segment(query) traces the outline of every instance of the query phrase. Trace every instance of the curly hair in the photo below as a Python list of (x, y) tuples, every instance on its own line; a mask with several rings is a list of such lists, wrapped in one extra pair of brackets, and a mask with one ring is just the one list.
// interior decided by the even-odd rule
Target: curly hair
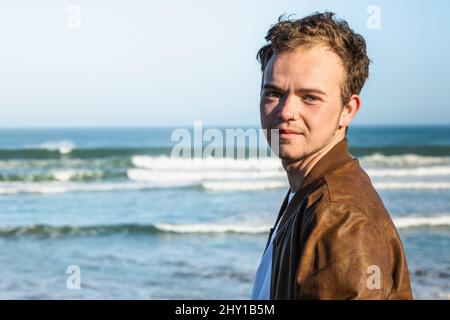
[(342, 61), (345, 72), (344, 76), (344, 80), (341, 86), (341, 98), (344, 106), (348, 103), (352, 94), (359, 94), (362, 89), (365, 82), (368, 77), (370, 60), (367, 55), (366, 50), (366, 43), (363, 37), (353, 31), (345, 20), (337, 19), (334, 13), (330, 12), (316, 13), (297, 20), (290, 20), (290, 15), (285, 19), (282, 14), (278, 19), (278, 22), (270, 28), (265, 38), (269, 43), (261, 48), (257, 54), (257, 59), (261, 64), (261, 70), (263, 73), (270, 59), (274, 54), (292, 51), (299, 47), (320, 44), (324, 45), (338, 55)]

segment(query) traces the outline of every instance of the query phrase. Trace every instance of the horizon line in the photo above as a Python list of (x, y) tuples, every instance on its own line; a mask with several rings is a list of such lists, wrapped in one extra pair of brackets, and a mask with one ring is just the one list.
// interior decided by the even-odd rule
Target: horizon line
[[(50, 125), (46, 126), (0, 126), (0, 130), (11, 129), (138, 129), (161, 128), (173, 128), (182, 127), (193, 128), (194, 122), (189, 124), (158, 125), (96, 125), (79, 125), (57, 126)], [(443, 126), (450, 126), (450, 123), (407, 123), (409, 124), (401, 123), (387, 123), (385, 124), (356, 124), (349, 126), (349, 131), (351, 128), (374, 127), (420, 127)], [(250, 124), (207, 124), (202, 127), (209, 128), (213, 127), (220, 128), (240, 128), (238, 127), (249, 128), (260, 127), (260, 124)]]

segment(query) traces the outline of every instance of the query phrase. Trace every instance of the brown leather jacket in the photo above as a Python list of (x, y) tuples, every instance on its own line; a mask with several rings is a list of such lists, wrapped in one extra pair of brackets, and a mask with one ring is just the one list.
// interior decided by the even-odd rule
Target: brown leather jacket
[[(289, 191), (280, 210), (277, 220), (282, 219), (274, 239), (273, 250), (270, 299), (412, 299), (412, 295), (407, 265), (401, 241), (394, 225), (378, 194), (374, 188), (369, 177), (361, 167), (357, 158), (352, 158), (348, 151), (348, 143), (346, 137), (324, 155), (307, 174), (301, 186), (287, 206)], [(270, 230), (269, 240), (274, 229)]]

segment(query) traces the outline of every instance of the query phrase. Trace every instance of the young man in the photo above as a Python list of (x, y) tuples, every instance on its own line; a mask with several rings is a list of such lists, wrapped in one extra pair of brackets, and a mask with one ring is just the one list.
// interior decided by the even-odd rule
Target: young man
[(267, 135), (268, 142), (281, 159), (289, 181), (290, 189), (281, 207), (275, 226), (271, 229), (268, 242), (255, 278), (251, 299), (412, 299), (408, 269), (401, 241), (392, 221), (369, 177), (360, 166), (359, 161), (348, 153), (346, 134), (348, 126), (359, 110), (361, 103), (359, 94), (368, 76), (369, 59), (366, 53), (366, 44), (362, 36), (353, 32), (345, 21), (336, 19), (333, 13), (326, 12), (314, 14), (298, 20), (280, 19), (268, 32), (266, 39), (269, 43), (259, 50), (258, 59), (263, 67), (260, 108), (262, 129), (279, 129), (278, 141), (271, 141), (271, 136)]

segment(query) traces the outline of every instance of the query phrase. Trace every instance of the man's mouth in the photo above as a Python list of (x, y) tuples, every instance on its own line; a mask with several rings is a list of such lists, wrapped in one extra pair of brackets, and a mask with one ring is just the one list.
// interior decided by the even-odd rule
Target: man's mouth
[(302, 134), (298, 132), (293, 130), (287, 129), (279, 129), (279, 137), (282, 139), (289, 139), (299, 135), (301, 135)]

